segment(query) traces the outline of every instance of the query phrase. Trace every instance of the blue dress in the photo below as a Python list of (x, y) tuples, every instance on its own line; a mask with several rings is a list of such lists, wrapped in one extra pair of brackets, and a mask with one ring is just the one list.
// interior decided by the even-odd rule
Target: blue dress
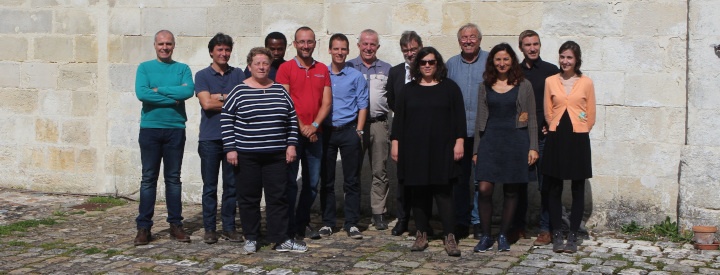
[(530, 142), (527, 128), (517, 128), (515, 119), (517, 114), (517, 100), (519, 92), (519, 86), (514, 87), (506, 93), (499, 93), (487, 86), (487, 102), (489, 114), (487, 124), (484, 132), (480, 133), (480, 140), (477, 155), (476, 174), (475, 181), (486, 181), (494, 183), (527, 183), (529, 179), (528, 168), (528, 155), (530, 148)]

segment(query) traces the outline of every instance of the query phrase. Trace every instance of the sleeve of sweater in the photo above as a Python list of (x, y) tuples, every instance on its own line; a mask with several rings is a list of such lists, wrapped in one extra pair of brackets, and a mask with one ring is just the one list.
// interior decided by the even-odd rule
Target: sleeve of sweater
[(174, 100), (183, 101), (188, 99), (193, 96), (194, 92), (194, 83), (192, 77), (192, 73), (190, 69), (187, 65), (183, 64), (181, 68), (182, 74), (182, 80), (180, 85), (174, 86), (157, 87), (157, 92), (162, 95)]
[(177, 104), (176, 100), (170, 98), (154, 91), (150, 85), (150, 81), (148, 77), (144, 63), (139, 65), (136, 72), (135, 89), (136, 97), (142, 102), (148, 104), (165, 107), (171, 107)]
[(230, 92), (222, 108), (220, 121), (221, 125), (221, 130), (223, 145), (223, 150), (225, 153), (236, 150), (235, 140), (236, 142), (234, 126), (236, 119), (236, 114), (239, 103), (239, 87), (237, 87)]
[(588, 85), (586, 99), (587, 97), (587, 116), (588, 132), (591, 131), (596, 121), (596, 100), (595, 96), (594, 85), (591, 79), (589, 77), (588, 80), (589, 84)]
[(483, 114), (487, 114), (488, 110), (487, 109), (485, 85), (483, 81), (480, 85), (478, 93), (477, 108), (475, 122), (475, 128), (473, 150), (473, 154), (477, 154), (478, 149), (481, 137), (480, 130), (481, 124), (480, 122), (483, 116)]
[(531, 84), (528, 80), (524, 80), (521, 84), (521, 91), (524, 96), (524, 105), (523, 109), (527, 111), (529, 120), (528, 123), (528, 131), (530, 143), (530, 150), (534, 150), (539, 152), (538, 139), (538, 128), (536, 106), (534, 92)]

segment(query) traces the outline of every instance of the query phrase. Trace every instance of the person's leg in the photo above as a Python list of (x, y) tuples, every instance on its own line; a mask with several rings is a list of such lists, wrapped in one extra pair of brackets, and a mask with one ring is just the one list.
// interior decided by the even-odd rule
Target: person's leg
[(474, 180), (471, 180), (474, 137), (468, 137), (464, 139), (464, 155), (460, 162), (462, 170), (459, 179), (459, 183), (454, 185), (453, 195), (454, 205), (454, 212), (456, 224), (456, 237), (461, 238), (465, 238), (469, 233), (469, 227), (471, 223), (471, 217), (472, 205), (475, 205), (471, 201), (472, 198), (470, 190)]
[(338, 132), (334, 132), (327, 128), (323, 134), (323, 153), (321, 173), (320, 202), (323, 226), (327, 226), (333, 229), (336, 225), (336, 208), (335, 181), (335, 177), (337, 161), (337, 156), (341, 138)]
[(492, 199), (494, 187), (494, 183), (489, 182), (485, 181), (479, 181), (479, 190), (478, 208), (480, 216), (482, 229), (484, 235), (489, 236), (491, 235), (491, 221), (493, 209), (493, 204)]
[[(514, 231), (518, 234), (525, 232), (526, 225), (526, 221), (528, 206), (528, 192), (527, 183), (512, 189), (517, 189), (515, 193), (517, 198), (516, 207), (514, 214), (512, 218), (512, 227)], [(526, 236), (519, 236), (520, 238), (524, 238)]]
[[(405, 186), (403, 179), (398, 179), (397, 183), (396, 198), (396, 210), (397, 222), (391, 231), (391, 234), (395, 236), (399, 236), (403, 234), (403, 232), (408, 231), (408, 225), (411, 208), (410, 199), (410, 195), (409, 188)], [(411, 236), (414, 232), (410, 232)]]
[(236, 225), (235, 220), (238, 207), (237, 200), (233, 167), (226, 159), (226, 154), (222, 150), (222, 141), (219, 141), (219, 147), (221, 155), (222, 165), (222, 169), (223, 189), (221, 210), (222, 224), (222, 228), (224, 232), (236, 232)]
[(140, 185), (138, 215), (136, 218), (136, 224), (138, 229), (150, 229), (153, 225), (153, 220), (157, 189), (157, 181), (159, 176), (162, 156), (163, 154), (163, 148), (160, 137), (161, 133), (161, 129), (145, 129), (141, 128), (139, 134), (138, 142), (140, 147), (140, 151), (142, 170), (142, 177)]
[(384, 218), (387, 211), (387, 199), (389, 192), (389, 182), (386, 169), (389, 152), (389, 142), (388, 121), (378, 121), (370, 124), (369, 131), (369, 144), (363, 145), (370, 148), (369, 158), (371, 164), (372, 176), (372, 183), (370, 200), (371, 206), (371, 211), (373, 215), (379, 215), (372, 221), (375, 225), (376, 229), (382, 230), (387, 228), (387, 224)]
[(412, 209), (414, 216), (415, 225), (418, 230), (422, 232), (427, 232), (431, 231), (429, 221), (432, 214), (432, 192), (429, 186), (413, 186), (411, 187), (407, 187), (410, 191), (411, 195)]
[(287, 232), (288, 238), (293, 238), (299, 230), (296, 226), (296, 210), (298, 198), (298, 185), (297, 178), (299, 171), (300, 159), (304, 158), (304, 145), (307, 140), (300, 135), (298, 139), (298, 144), (296, 147), (296, 153), (297, 155), (296, 160), (288, 164), (286, 179), (286, 194), (288, 205), (288, 221)]
[(539, 157), (535, 165), (538, 173), (537, 177), (538, 181), (538, 185), (541, 197), (541, 209), (539, 222), (540, 232), (551, 232), (549, 213), (548, 198), (548, 191), (543, 182), (544, 176), (539, 172), (542, 171), (542, 160), (544, 149), (546, 139), (544, 135), (541, 135), (538, 140), (539, 150)]
[(223, 161), (223, 153), (222, 144), (218, 147), (215, 141), (198, 141), (198, 152), (200, 159), (201, 176), (203, 182), (202, 205), (203, 227), (206, 232), (216, 232), (217, 195), (218, 173), (220, 169), (220, 165)]
[(262, 196), (262, 190), (263, 186), (261, 156), (260, 154), (238, 152), (238, 164), (236, 168), (237, 173), (236, 178), (237, 201), (240, 209), (241, 224), (245, 238), (250, 241), (257, 241), (261, 224), (261, 215), (260, 204)]
[(454, 232), (454, 228), (457, 223), (456, 219), (455, 221), (456, 208), (454, 208), (453, 198), (454, 186), (459, 184), (455, 182), (457, 179), (446, 185), (440, 185), (432, 186), (432, 193), (438, 210), (438, 214), (441, 220), (443, 227), (443, 236), (446, 237), (450, 234)]
[(281, 243), (287, 239), (285, 233), (287, 230), (287, 200), (285, 195), (286, 191), (286, 185), (284, 181), (285, 177), (287, 164), (286, 163), (285, 152), (280, 153), (266, 154), (263, 156), (262, 179), (262, 185), (264, 190), (266, 206), (267, 240), (272, 243)]
[(548, 201), (550, 220), (553, 231), (552, 239), (554, 252), (564, 252), (564, 246), (561, 228), (562, 228), (562, 202), (561, 200), (563, 188), (563, 180), (546, 175), (543, 180), (543, 184), (547, 185), (548, 193)]
[(358, 176), (358, 164), (360, 156), (361, 138), (356, 131), (355, 126), (341, 131), (336, 132), (338, 139), (338, 143), (341, 156), (343, 174), (344, 208), (345, 220), (343, 228), (347, 231), (352, 227), (357, 227), (360, 217), (360, 184)]
[(507, 183), (503, 184), (504, 204), (503, 209), (502, 220), (500, 230), (500, 235), (506, 235), (516, 215), (515, 211), (518, 207), (519, 195), (522, 191), (522, 190), (528, 188), (526, 183), (515, 184)]
[(582, 219), (584, 211), (585, 195), (585, 179), (582, 180), (572, 180), (572, 186), (571, 184), (572, 192), (572, 205), (570, 219), (570, 232), (578, 232)]
[(302, 166), (302, 186), (296, 213), (296, 231), (304, 233), (305, 227), (310, 223), (310, 210), (317, 196), (320, 172), (321, 168), (322, 150), (322, 135), (318, 135), (318, 140), (315, 142), (306, 142), (304, 145), (304, 152), (301, 160)]
[(176, 225), (182, 225), (182, 208), (181, 197), (182, 193), (181, 172), (182, 163), (186, 138), (186, 133), (185, 129), (164, 129), (166, 134), (166, 141), (163, 145), (163, 161), (166, 195), (166, 202), (168, 213), (167, 222)]

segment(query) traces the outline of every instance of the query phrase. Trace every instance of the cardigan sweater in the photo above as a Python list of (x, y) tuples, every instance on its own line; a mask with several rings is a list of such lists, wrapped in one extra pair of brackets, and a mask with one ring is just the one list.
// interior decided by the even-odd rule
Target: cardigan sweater
[(561, 81), (560, 73), (546, 78), (544, 100), (545, 118), (549, 127), (549, 131), (555, 131), (560, 121), (563, 114), (567, 110), (575, 133), (589, 133), (595, 123), (596, 117), (596, 102), (593, 82), (589, 77), (582, 75), (576, 82), (568, 95)]
[[(516, 128), (528, 128), (530, 144), (530, 149), (539, 152), (538, 139), (538, 128), (536, 108), (536, 103), (534, 97), (534, 92), (531, 83), (525, 78), (520, 84), (516, 103), (517, 109), (515, 120), (516, 122)], [(478, 100), (476, 117), (475, 122), (475, 138), (473, 146), (473, 154), (477, 154), (478, 148), (489, 117), (489, 108), (487, 102), (487, 90), (484, 81), (480, 86), (478, 94)]]

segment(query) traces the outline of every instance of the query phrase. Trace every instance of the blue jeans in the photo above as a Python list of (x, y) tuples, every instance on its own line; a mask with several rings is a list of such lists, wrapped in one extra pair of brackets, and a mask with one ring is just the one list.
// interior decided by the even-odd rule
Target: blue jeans
[(472, 199), (469, 190), (470, 184), (475, 181), (471, 177), (474, 166), (472, 162), (474, 141), (474, 137), (466, 137), (464, 140), (464, 155), (460, 162), (462, 170), (458, 183), (453, 187), (454, 199), (454, 207), (455, 221), (458, 225), (468, 227), (472, 221), (472, 216), (471, 211), (476, 208), (470, 208), (477, 204), (470, 201)]
[[(320, 175), (322, 152), (322, 135), (318, 134), (318, 140), (313, 143), (306, 138), (300, 135), (296, 151), (299, 159), (288, 166), (288, 185), (287, 189), (288, 207), (288, 237), (293, 237), (298, 232), (304, 233), (304, 228), (310, 223), (310, 210), (314, 202), (318, 192), (318, 186)], [(297, 177), (301, 161), (303, 166), (302, 173), (302, 186), (298, 199), (298, 186)], [(295, 207), (297, 201), (297, 211)]]
[(550, 219), (549, 210), (548, 195), (549, 197), (547, 186), (543, 186), (543, 176), (541, 172), (541, 162), (543, 154), (546, 139), (544, 135), (543, 135), (538, 138), (539, 150), (539, 156), (538, 160), (536, 164), (536, 168), (538, 175), (538, 183), (539, 189), (541, 196), (541, 208), (540, 219), (539, 223), (540, 231), (552, 232), (550, 226)]
[(235, 231), (235, 218), (237, 206), (236, 201), (235, 185), (232, 165), (227, 162), (223, 148), (223, 144), (222, 140), (209, 140), (207, 141), (199, 141), (198, 148), (198, 153), (200, 157), (201, 174), (203, 182), (202, 207), (203, 221), (205, 231), (216, 231), (216, 219), (218, 200), (217, 201), (218, 175), (222, 164), (222, 191), (223, 189), (221, 209), (222, 231)]
[(143, 228), (150, 229), (153, 224), (152, 220), (154, 213), (156, 199), (157, 181), (159, 176), (161, 163), (163, 163), (163, 172), (165, 183), (166, 204), (168, 213), (167, 222), (171, 224), (182, 225), (181, 182), (180, 177), (186, 134), (185, 129), (180, 129), (140, 128), (138, 141), (140, 146), (142, 169), (142, 177), (140, 189), (140, 194), (139, 213), (136, 219), (137, 229)]

